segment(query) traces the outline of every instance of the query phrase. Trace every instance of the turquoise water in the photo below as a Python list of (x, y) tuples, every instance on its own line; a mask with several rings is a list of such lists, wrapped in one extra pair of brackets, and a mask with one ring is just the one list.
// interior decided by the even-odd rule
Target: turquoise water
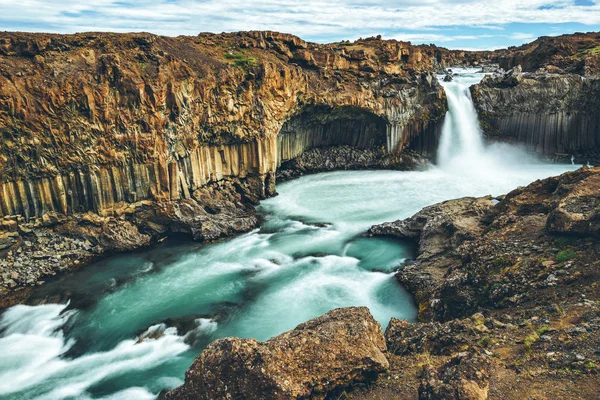
[[(233, 239), (209, 245), (172, 240), (146, 251), (114, 256), (47, 284), (36, 291), (30, 302), (45, 298), (46, 305), (19, 305), (6, 310), (0, 317), (0, 399), (154, 399), (161, 391), (181, 384), (186, 370), (196, 356), (211, 341), (224, 336), (252, 337), (263, 340), (293, 328), (298, 324), (337, 307), (368, 306), (375, 318), (385, 327), (391, 317), (415, 320), (416, 310), (410, 296), (395, 280), (393, 272), (414, 255), (413, 245), (383, 238), (370, 238), (362, 236), (371, 225), (410, 216), (425, 206), (441, 201), (462, 196), (499, 195), (539, 178), (559, 174), (576, 166), (545, 164), (514, 148), (506, 145), (480, 146), (473, 155), (473, 146), (454, 147), (452, 141), (444, 145), (445, 158), (441, 166), (418, 172), (378, 171), (346, 171), (310, 175), (278, 186), (279, 196), (262, 202), (259, 208), (265, 219), (260, 229)], [(465, 120), (457, 112), (452, 120), (454, 131), (445, 134), (458, 135), (457, 143), (471, 143), (461, 138), (460, 125), (473, 123), (470, 117)], [(465, 89), (454, 83), (454, 98), (464, 103)]]

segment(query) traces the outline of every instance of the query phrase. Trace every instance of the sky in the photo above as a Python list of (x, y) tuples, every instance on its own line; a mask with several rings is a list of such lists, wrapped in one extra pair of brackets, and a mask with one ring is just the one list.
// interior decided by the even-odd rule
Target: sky
[(142, 31), (171, 36), (184, 35), (195, 35), (201, 32), (217, 32), (247, 30), (271, 30), (298, 35), (305, 40), (322, 43), (380, 35), (384, 38), (410, 41), (416, 44), (431, 43), (454, 49), (480, 50), (501, 48), (530, 42), (541, 36), (550, 36), (576, 32), (600, 31), (600, 0), (344, 0), (317, 1), (313, 0), (94, 0), (0, 0), (0, 31), (19, 31), (69, 33), (92, 31), (137, 32)]

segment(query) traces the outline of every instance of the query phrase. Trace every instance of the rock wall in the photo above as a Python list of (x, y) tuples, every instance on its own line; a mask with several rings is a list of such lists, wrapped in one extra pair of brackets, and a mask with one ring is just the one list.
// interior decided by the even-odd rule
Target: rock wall
[(364, 149), (380, 147), (386, 143), (386, 123), (384, 119), (368, 113), (359, 109), (347, 108), (340, 110), (333, 110), (329, 108), (319, 109), (310, 108), (293, 117), (284, 124), (277, 138), (278, 160), (278, 165), (295, 158), (299, 156), (308, 149), (338, 145), (345, 145), (360, 149)]
[[(115, 166), (99, 168), (91, 171), (76, 171), (51, 177), (16, 181), (0, 184), (0, 217), (5, 216), (21, 215), (28, 219), (42, 216), (50, 212), (55, 212), (68, 215), (90, 211), (103, 215), (113, 215), (115, 210), (127, 204), (149, 199), (156, 200), (170, 200), (189, 199), (194, 191), (210, 183), (214, 183), (230, 177), (245, 178), (249, 175), (261, 177), (266, 182), (275, 165), (274, 141), (264, 140), (259, 142), (230, 145), (198, 147), (184, 157), (167, 162), (163, 161), (147, 164), (130, 163), (122, 167)], [(273, 193), (274, 188), (267, 182), (257, 195), (263, 198)]]
[(275, 192), (267, 180), (281, 162), (296, 157), (308, 148), (345, 144), (361, 148), (376, 147), (385, 142), (389, 151), (400, 151), (411, 143), (429, 120), (437, 121), (445, 111), (444, 93), (432, 74), (418, 70), (430, 70), (444, 61), (444, 56), (431, 57), (408, 43), (372, 39), (349, 43), (322, 45), (307, 43), (294, 36), (268, 32), (247, 32), (231, 34), (170, 38), (144, 34), (96, 34), (56, 35), (3, 33), (0, 38), (0, 130), (4, 140), (0, 144), (0, 215), (22, 215), (27, 219), (55, 211), (64, 214), (91, 211), (108, 214), (118, 204), (147, 200), (188, 198), (200, 186), (229, 177), (259, 176), (264, 182), (261, 198)]
[(532, 42), (516, 47), (512, 46), (507, 49), (497, 50), (488, 54), (489, 59), (499, 64), (501, 68), (508, 70), (521, 65), (524, 71), (534, 72), (540, 69), (546, 69), (589, 76), (600, 75), (600, 32), (590, 32), (588, 33), (578, 33), (556, 36), (543, 36)]
[[(0, 32), (0, 259), (0, 292), (7, 287), (30, 286), (61, 269), (80, 265), (104, 253), (149, 245), (173, 232), (184, 232), (199, 240), (210, 240), (251, 229), (257, 222), (252, 205), (275, 192), (275, 173), (280, 164), (312, 149), (328, 146), (349, 146), (372, 153), (386, 147), (381, 156), (398, 155), (441, 119), (446, 109), (444, 92), (431, 72), (461, 56), (457, 53), (428, 46), (422, 48), (403, 42), (368, 39), (324, 45), (305, 42), (294, 36), (272, 32), (245, 32), (172, 38), (145, 34), (90, 33), (70, 35), (31, 34)], [(30, 263), (37, 253), (36, 266)]]
[(576, 156), (576, 162), (599, 162), (600, 136), (600, 79), (571, 74), (523, 74), (516, 70), (503, 76), (488, 76), (478, 85), (471, 88), (472, 95), (484, 132), (491, 138), (514, 141), (523, 144), (540, 154), (552, 157), (565, 157)]

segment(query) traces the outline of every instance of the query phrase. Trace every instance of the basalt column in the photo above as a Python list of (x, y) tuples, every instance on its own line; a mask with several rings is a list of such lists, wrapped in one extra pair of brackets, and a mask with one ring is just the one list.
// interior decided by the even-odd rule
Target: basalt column
[(111, 210), (118, 208), (126, 204), (148, 199), (155, 200), (174, 200), (189, 198), (194, 191), (208, 184), (230, 178), (245, 178), (249, 176), (257, 176), (263, 182), (263, 186), (257, 196), (264, 197), (274, 194), (274, 184), (271, 177), (275, 169), (275, 140), (268, 138), (253, 142), (216, 146), (202, 146), (189, 151), (186, 156), (145, 164), (131, 163), (119, 166), (108, 166), (86, 171), (78, 170), (56, 176), (0, 183), (0, 216), (11, 215), (21, 215), (27, 218), (40, 217), (49, 212), (68, 214), (91, 211), (101, 214), (110, 214)]

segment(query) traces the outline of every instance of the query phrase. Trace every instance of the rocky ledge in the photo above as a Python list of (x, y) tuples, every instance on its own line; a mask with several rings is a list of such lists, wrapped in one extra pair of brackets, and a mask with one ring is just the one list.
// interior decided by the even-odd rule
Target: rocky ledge
[(293, 179), (306, 174), (337, 170), (391, 169), (398, 170), (412, 170), (425, 169), (431, 160), (424, 155), (411, 150), (406, 150), (399, 154), (389, 154), (383, 147), (378, 149), (359, 149), (348, 146), (337, 146), (335, 147), (323, 147), (307, 150), (300, 156), (281, 165), (277, 172), (276, 178), (278, 182)]
[[(585, 168), (540, 181), (496, 199), (491, 197), (458, 199), (427, 207), (409, 219), (371, 227), (372, 235), (387, 235), (418, 242), (418, 254), (415, 263), (398, 270), (397, 278), (415, 294), (421, 322), (413, 325), (392, 319), (386, 334), (388, 350), (400, 358), (390, 358), (391, 370), (405, 368), (409, 360), (422, 360), (426, 356), (419, 389), (419, 398), (594, 398), (599, 389), (600, 336), (600, 168)], [(383, 382), (381, 391), (394, 391), (394, 385)]]

